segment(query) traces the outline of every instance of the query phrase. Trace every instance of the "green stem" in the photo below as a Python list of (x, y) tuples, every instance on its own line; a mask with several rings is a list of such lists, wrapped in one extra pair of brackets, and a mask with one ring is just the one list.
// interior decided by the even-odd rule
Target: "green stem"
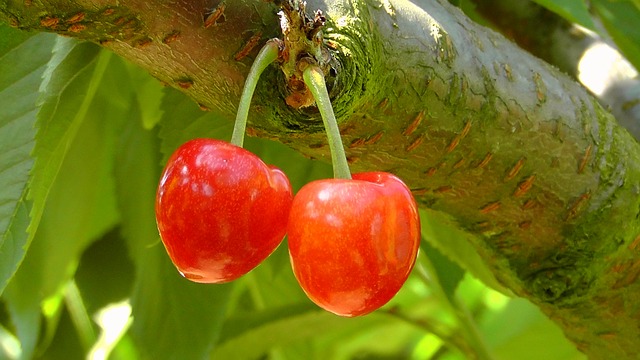
[(470, 348), (461, 338), (451, 335), (452, 331), (435, 319), (422, 320), (418, 320), (410, 317), (397, 311), (380, 310), (380, 311), (421, 329), (439, 338), (445, 346), (451, 349), (456, 349), (462, 353), (468, 355), (472, 352)]
[(327, 134), (332, 160), (334, 178), (351, 179), (351, 175), (348, 164), (338, 125), (333, 110), (324, 79), (324, 76), (320, 68), (314, 65), (308, 65), (303, 72), (303, 78), (305, 83), (310, 90), (315, 100), (323, 121)]
[(262, 48), (258, 54), (251, 67), (242, 92), (235, 123), (231, 139), (231, 143), (242, 148), (243, 145), (250, 103), (258, 81), (260, 76), (267, 66), (276, 60), (279, 55), (279, 48), (276, 40), (269, 40)]
[(459, 301), (455, 301), (455, 305), (459, 311), (459, 317), (464, 325), (463, 325), (470, 339), (470, 341), (478, 352), (481, 359), (486, 359), (493, 360), (494, 358), (487, 346), (478, 328), (476, 323), (473, 319), (472, 315), (467, 307), (462, 304)]
[(65, 288), (64, 297), (66, 305), (73, 323), (77, 331), (82, 344), (85, 350), (88, 351), (92, 347), (96, 340), (96, 336), (92, 324), (91, 320), (88, 314), (81, 295), (76, 283), (75, 280), (71, 280)]

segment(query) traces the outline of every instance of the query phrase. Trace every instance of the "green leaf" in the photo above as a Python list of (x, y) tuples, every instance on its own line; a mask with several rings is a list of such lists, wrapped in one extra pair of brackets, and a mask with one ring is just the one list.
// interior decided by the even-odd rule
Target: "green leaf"
[(367, 329), (384, 321), (385, 317), (372, 314), (364, 317), (347, 319), (319, 309), (313, 305), (305, 303), (266, 309), (262, 311), (235, 316), (230, 318), (226, 321), (219, 344), (211, 354), (211, 359), (254, 359), (258, 358), (275, 348), (292, 344), (305, 340), (310, 340), (352, 326), (356, 329)]
[(569, 22), (576, 23), (584, 27), (595, 31), (595, 25), (591, 16), (585, 0), (533, 0), (538, 4), (559, 15), (569, 21)]
[[(108, 67), (108, 57), (104, 58), (102, 66), (86, 66), (85, 61), (94, 59), (97, 50), (94, 45), (62, 47), (58, 44), (60, 51), (69, 50), (63, 58), (51, 60), (59, 64), (47, 74), (48, 90), (59, 89), (53, 103), (44, 102), (40, 115), (48, 115), (41, 119), (35, 152), (37, 158), (32, 181), (33, 208), (30, 230), (34, 240), (21, 266), (7, 287), (4, 296), (22, 344), (23, 357), (29, 358), (34, 350), (33, 338), (38, 336), (42, 302), (49, 297), (48, 304), (59, 304), (65, 285), (74, 273), (78, 257), (89, 243), (100, 236), (117, 222), (118, 214), (116, 210), (112, 172), (114, 142), (117, 122), (110, 118), (110, 99), (104, 96), (97, 102), (91, 87), (98, 88), (102, 74)], [(50, 338), (57, 322), (57, 311), (48, 310), (43, 313), (49, 322), (45, 338)]]
[(40, 313), (39, 311), (32, 311), (36, 304), (31, 299), (25, 299), (26, 301), (20, 304), (19, 303), (13, 304), (16, 306), (7, 305), (11, 318), (16, 330), (18, 340), (20, 344), (20, 349), (19, 358), (27, 360), (32, 358), (37, 344), (41, 328)]
[(141, 119), (145, 129), (151, 129), (159, 122), (162, 117), (162, 112), (161, 105), (164, 95), (164, 88), (158, 79), (152, 77), (149, 73), (132, 64), (127, 64), (130, 80), (141, 115)]
[(26, 189), (21, 199), (17, 202), (17, 206), (11, 220), (10, 226), (2, 236), (2, 243), (0, 247), (0, 271), (2, 282), (0, 286), (2, 293), (15, 273), (19, 265), (22, 261), (27, 251), (26, 244), (29, 238), (28, 234), (26, 230), (30, 223), (31, 203), (25, 200), (26, 194)]
[(122, 301), (128, 298), (132, 289), (135, 273), (135, 269), (124, 240), (120, 235), (120, 229), (116, 228), (108, 233), (85, 250), (80, 259), (78, 267), (75, 273), (75, 280), (82, 296), (83, 301), (89, 314), (94, 314), (102, 308), (110, 304)]
[(103, 127), (110, 122), (85, 122), (79, 131), (80, 135), (70, 148), (57, 180), (53, 185), (35, 238), (21, 266), (7, 288), (4, 296), (11, 313), (13, 321), (19, 326), (19, 337), (23, 345), (23, 355), (29, 357), (34, 344), (31, 337), (38, 336), (41, 302), (48, 297), (62, 297), (61, 290), (74, 272), (79, 255), (89, 243), (115, 224), (118, 218), (113, 193), (113, 181), (110, 175), (112, 162), (110, 158), (112, 149), (106, 142), (114, 137)]
[[(28, 209), (31, 219), (29, 226), (29, 235), (25, 233), (24, 225), (26, 220), (24, 213), (17, 212), (8, 218), (13, 220), (10, 230), (3, 235), (0, 251), (0, 262), (2, 270), (0, 284), (0, 294), (21, 262), (29, 246), (39, 224), (48, 192), (54, 181), (68, 147), (75, 134), (83, 116), (75, 111), (86, 107), (92, 96), (83, 97), (91, 94), (82, 78), (93, 70), (92, 64), (97, 52), (97, 46), (87, 44), (76, 47), (79, 43), (50, 35), (37, 35), (29, 40), (30, 45), (24, 48), (25, 55), (12, 54), (10, 64), (12, 70), (3, 72), (14, 78), (23, 72), (13, 70), (22, 68), (23, 64), (28, 64), (31, 59), (42, 62), (47, 61), (46, 70), (42, 68), (37, 75), (37, 82), (45, 99), (38, 113), (39, 127), (33, 154), (36, 158), (32, 171), (31, 188), (28, 196), (21, 195), (22, 202), (31, 199), (29, 203), (20, 205), (22, 209)], [(80, 99), (79, 103), (61, 101), (62, 94)], [(29, 96), (36, 96), (35, 88), (28, 88)], [(33, 132), (31, 121), (29, 129), (23, 131), (25, 136)], [(40, 76), (44, 70), (45, 80), (40, 85)], [(50, 52), (53, 47), (55, 53), (52, 58)], [(100, 77), (101, 73), (97, 71), (96, 77)]]
[(634, 3), (627, 1), (618, 1), (594, 0), (591, 5), (602, 21), (606, 29), (613, 39), (620, 50), (629, 62), (631, 62), (636, 69), (640, 69), (640, 8)]
[(131, 258), (135, 261), (144, 255), (150, 247), (159, 245), (159, 237), (155, 220), (155, 197), (161, 170), (158, 134), (157, 128), (150, 130), (143, 128), (144, 124), (140, 121), (143, 116), (136, 95), (129, 93), (129, 107), (122, 109), (123, 114), (127, 119), (120, 136), (116, 154), (116, 161), (118, 165), (115, 169), (117, 195), (119, 208), (122, 215), (122, 235), (126, 240)]
[[(33, 270), (41, 272), (36, 278), (42, 279), (37, 291), (44, 297), (54, 293), (69, 277), (69, 266), (75, 269), (79, 256), (90, 243), (99, 238), (117, 223), (119, 218), (115, 200), (115, 187), (113, 175), (115, 140), (119, 132), (118, 124), (120, 119), (113, 117), (111, 101), (106, 95), (98, 98), (92, 96), (90, 101), (78, 95), (72, 90), (98, 84), (94, 72), (81, 72), (63, 95), (59, 98), (58, 109), (83, 107), (88, 102), (84, 114), (64, 114), (79, 116), (77, 134), (69, 144), (59, 168), (56, 178), (47, 194), (44, 211), (34, 241), (25, 261), (24, 268), (32, 253), (34, 257)], [(108, 61), (104, 69), (114, 73), (113, 68), (108, 66)], [(60, 120), (57, 114), (54, 120)], [(29, 284), (38, 284), (35, 280)]]
[(436, 273), (437, 278), (442, 289), (451, 302), (455, 301), (455, 293), (458, 285), (463, 278), (465, 271), (460, 266), (444, 255), (441, 251), (434, 247), (428, 242), (423, 240), (421, 247), (421, 251), (423, 251), (429, 259)]
[(511, 293), (499, 283), (489, 269), (483, 260), (470, 243), (472, 235), (465, 232), (455, 225), (452, 220), (448, 219), (445, 215), (426, 209), (420, 209), (420, 213), (423, 238), (436, 249), (488, 286), (505, 294)]
[(66, 154), (82, 123), (87, 117), (88, 111), (108, 64), (110, 56), (110, 52), (102, 52), (100, 56), (99, 48), (94, 44), (78, 42), (71, 39), (58, 37), (56, 43), (53, 57), (49, 63), (45, 72), (41, 90), (43, 101), (38, 117), (38, 132), (36, 138), (36, 144), (33, 154), (36, 159), (32, 175), (31, 189), (28, 197), (33, 200), (32, 221), (29, 231), (32, 235), (37, 229), (49, 191), (59, 171)]
[(51, 340), (50, 345), (43, 351), (38, 353), (35, 359), (57, 360), (78, 359), (85, 359), (85, 352), (83, 349), (77, 330), (74, 326), (75, 325), (71, 318), (69, 313), (64, 308), (61, 309), (60, 320), (56, 327), (57, 327), (57, 331)]
[(30, 154), (34, 145), (36, 115), (38, 110), (37, 102), (38, 90), (45, 67), (50, 58), (55, 37), (51, 35), (23, 36), (23, 33), (6, 27), (0, 27), (0, 43), (0, 110), (0, 173), (0, 295), (26, 252), (28, 217), (28, 210), (31, 205), (26, 203), (26, 191), (29, 172), (34, 164)]

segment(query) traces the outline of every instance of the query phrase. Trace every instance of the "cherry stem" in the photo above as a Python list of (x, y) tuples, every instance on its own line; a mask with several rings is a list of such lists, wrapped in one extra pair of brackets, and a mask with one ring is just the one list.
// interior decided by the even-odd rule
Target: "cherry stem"
[(239, 104), (232, 136), (230, 142), (235, 145), (241, 147), (243, 146), (250, 104), (255, 89), (260, 76), (265, 69), (269, 65), (277, 59), (279, 55), (279, 48), (276, 40), (269, 40), (261, 49), (258, 54), (251, 67), (244, 86)]
[(348, 164), (337, 121), (334, 114), (329, 95), (327, 91), (323, 73), (317, 65), (309, 65), (304, 69), (303, 74), (304, 82), (310, 90), (315, 100), (323, 121), (327, 135), (331, 154), (333, 168), (334, 178), (351, 179), (351, 175)]

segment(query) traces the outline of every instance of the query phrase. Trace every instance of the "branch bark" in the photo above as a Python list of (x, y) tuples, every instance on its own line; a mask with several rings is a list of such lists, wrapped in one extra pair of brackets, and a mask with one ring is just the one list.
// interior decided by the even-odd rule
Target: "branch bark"
[[(640, 139), (640, 79), (632, 69), (632, 65), (622, 57), (612, 40), (589, 31), (575, 28), (572, 24), (531, 1), (516, 3), (504, 0), (474, 0), (477, 11), (483, 14), (497, 29), (517, 43), (521, 47), (562, 70), (578, 80), (599, 99), (600, 103), (614, 115), (620, 124), (624, 127), (638, 140)], [(602, 33), (606, 34), (604, 27), (596, 20)]]
[[(353, 171), (375, 169), (395, 172), (413, 189), (420, 205), (453, 221), (457, 226), (472, 235), (473, 245), (487, 262), (499, 280), (518, 295), (529, 298), (562, 327), (569, 338), (592, 359), (635, 359), (640, 335), (639, 277), (640, 273), (640, 150), (636, 141), (573, 80), (494, 33), (475, 24), (443, 0), (425, 2), (420, 9), (407, 1), (308, 1), (307, 9), (322, 9), (327, 18), (324, 40), (337, 60), (331, 93)], [(84, 0), (21, 1), (1, 0), (0, 13), (13, 26), (29, 30), (50, 31), (95, 42), (140, 65), (162, 81), (187, 93), (205, 109), (213, 109), (232, 120), (251, 59), (265, 40), (280, 35), (275, 5), (258, 0), (232, 1), (179, 0), (171, 2)], [(322, 123), (315, 107), (294, 109), (284, 102), (291, 93), (281, 72), (275, 68), (267, 70), (254, 96), (252, 134), (276, 139), (311, 157), (329, 159)]]

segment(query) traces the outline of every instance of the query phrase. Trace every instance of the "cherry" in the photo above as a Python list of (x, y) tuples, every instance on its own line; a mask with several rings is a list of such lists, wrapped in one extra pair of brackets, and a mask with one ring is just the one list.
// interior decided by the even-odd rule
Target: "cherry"
[(287, 230), (290, 258), (294, 274), (307, 296), (319, 306), (338, 315), (350, 317), (368, 314), (386, 304), (400, 289), (408, 277), (415, 263), (420, 243), (420, 222), (416, 203), (408, 187), (397, 176), (384, 172), (370, 172), (351, 175), (321, 68), (310, 63), (303, 70), (303, 78), (314, 98), (324, 123), (331, 152), (335, 179), (316, 180), (304, 186), (296, 195), (293, 201)]
[(402, 287), (415, 263), (420, 241), (420, 225), (416, 203), (410, 191), (402, 181), (392, 174), (381, 172), (353, 174), (353, 179), (329, 179), (312, 182), (304, 186), (295, 196), (290, 213), (288, 229), (288, 240), (291, 262), (295, 276), (308, 297), (319, 306), (338, 315), (349, 317), (363, 315), (377, 309), (388, 302)]
[(156, 218), (161, 238), (172, 261), (183, 276), (195, 282), (210, 283), (224, 283), (235, 279), (249, 272), (273, 252), (285, 236), (288, 213), (292, 202), (292, 190), (286, 175), (277, 168), (269, 167), (259, 158), (249, 151), (223, 141), (211, 139), (196, 139), (183, 144), (170, 158), (162, 175), (156, 197)]
[(269, 40), (260, 51), (251, 67), (242, 92), (231, 143), (210, 139), (196, 139), (183, 144), (170, 158), (163, 172), (156, 196), (156, 219), (162, 241), (172, 261), (183, 276), (195, 282), (210, 283), (224, 283), (235, 279), (249, 272), (273, 252), (285, 236), (288, 213), (292, 200), (292, 190), (286, 175), (278, 169), (267, 165), (255, 155), (242, 148), (250, 102), (260, 74), (279, 56), (278, 40)]

